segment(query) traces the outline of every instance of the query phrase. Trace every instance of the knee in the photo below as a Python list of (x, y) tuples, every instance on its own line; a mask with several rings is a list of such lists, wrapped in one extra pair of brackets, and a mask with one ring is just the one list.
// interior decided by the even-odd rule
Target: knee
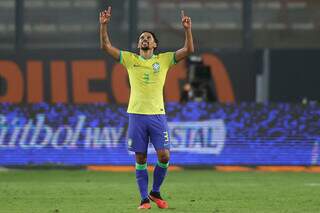
[(165, 164), (169, 162), (170, 158), (168, 154), (161, 154), (163, 155), (159, 155), (158, 158), (158, 159), (160, 163), (164, 163)]
[(147, 160), (147, 159), (146, 155), (136, 155), (136, 163), (141, 164), (145, 164)]

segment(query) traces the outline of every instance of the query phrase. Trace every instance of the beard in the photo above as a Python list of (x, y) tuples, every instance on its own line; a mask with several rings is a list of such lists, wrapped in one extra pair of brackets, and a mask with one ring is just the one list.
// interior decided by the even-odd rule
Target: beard
[(147, 46), (143, 46), (145, 47), (141, 47), (141, 50), (145, 51), (149, 50), (149, 47)]
[(143, 44), (142, 42), (141, 49), (141, 50), (145, 51), (149, 50), (149, 44), (144, 42)]

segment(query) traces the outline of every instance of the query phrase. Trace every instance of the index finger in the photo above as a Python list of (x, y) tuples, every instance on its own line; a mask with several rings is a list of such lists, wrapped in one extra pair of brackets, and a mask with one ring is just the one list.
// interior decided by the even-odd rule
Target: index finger
[(110, 13), (111, 13), (111, 6), (109, 6), (107, 12)]
[(181, 10), (181, 18), (184, 18), (185, 17), (184, 12), (184, 10)]

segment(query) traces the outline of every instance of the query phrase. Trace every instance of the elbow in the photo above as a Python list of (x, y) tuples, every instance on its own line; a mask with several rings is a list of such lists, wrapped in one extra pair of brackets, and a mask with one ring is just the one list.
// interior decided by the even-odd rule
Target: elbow
[(186, 46), (182, 49), (185, 51), (183, 51), (185, 55), (189, 55), (194, 53), (194, 47), (192, 46)]
[(193, 54), (194, 52), (194, 47), (193, 46), (189, 48), (188, 48), (187, 52), (188, 50), (188, 54)]
[(101, 44), (100, 47), (101, 50), (108, 51), (110, 47), (110, 46), (105, 44)]
[(102, 50), (106, 50), (106, 44), (105, 46), (102, 42), (100, 45), (100, 49)]

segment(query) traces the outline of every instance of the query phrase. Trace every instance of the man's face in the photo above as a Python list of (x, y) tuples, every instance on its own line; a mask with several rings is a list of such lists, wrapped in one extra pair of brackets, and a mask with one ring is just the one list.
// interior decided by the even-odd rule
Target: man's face
[(138, 48), (144, 50), (155, 49), (157, 46), (157, 44), (156, 44), (152, 35), (153, 34), (147, 33), (149, 32), (145, 32), (141, 34), (139, 38), (138, 44)]

